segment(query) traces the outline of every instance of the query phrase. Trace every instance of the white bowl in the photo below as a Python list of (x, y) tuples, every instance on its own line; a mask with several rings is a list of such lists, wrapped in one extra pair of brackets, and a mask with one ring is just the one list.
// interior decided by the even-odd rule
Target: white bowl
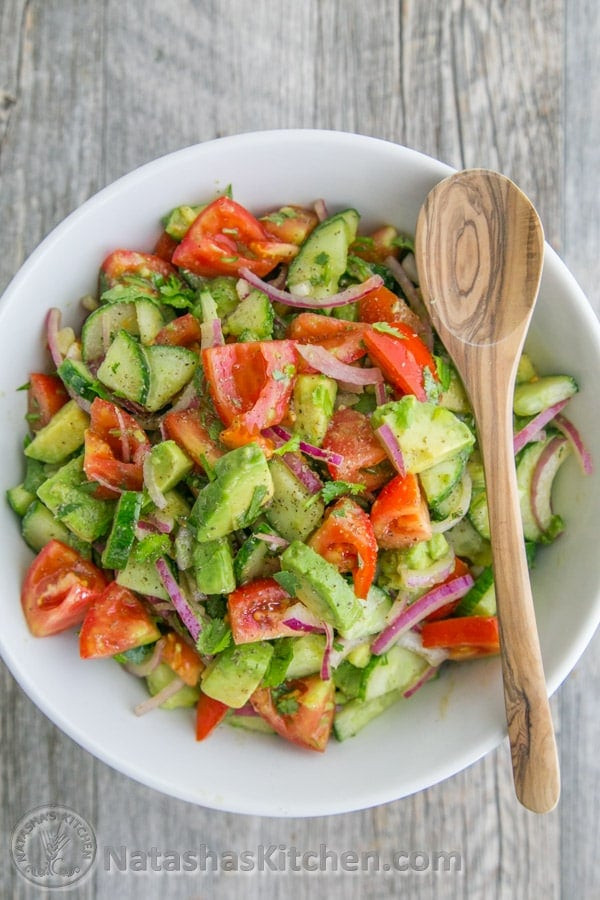
[[(94, 755), (135, 779), (173, 796), (212, 808), (243, 813), (282, 816), (322, 815), (361, 809), (409, 795), (453, 775), (498, 745), (506, 732), (498, 659), (459, 664), (408, 700), (393, 707), (354, 738), (340, 745), (332, 740), (325, 754), (310, 753), (275, 738), (223, 727), (203, 743), (195, 743), (190, 711), (157, 711), (138, 720), (131, 710), (143, 697), (144, 687), (111, 661), (82, 661), (72, 633), (42, 640), (30, 637), (19, 604), (20, 584), (32, 556), (22, 541), (14, 515), (5, 504), (0, 510), (0, 568), (3, 572), (2, 656), (25, 691), (53, 722)], [(31, 371), (47, 365), (42, 322), (49, 306), (61, 307), (65, 324), (80, 324), (79, 297), (95, 288), (98, 266), (106, 254), (116, 247), (150, 250), (160, 231), (159, 218), (174, 205), (200, 202), (232, 183), (236, 199), (257, 213), (283, 203), (309, 204), (323, 197), (331, 210), (352, 205), (362, 213), (365, 228), (388, 222), (413, 233), (420, 204), (434, 184), (452, 171), (442, 163), (392, 143), (345, 133), (301, 130), (245, 134), (186, 148), (141, 167), (100, 192), (58, 226), (29, 258), (7, 290), (0, 306), (0, 398), (2, 485), (5, 490), (22, 479), (25, 396), (16, 391)], [(541, 552), (532, 578), (548, 691), (555, 691), (583, 652), (600, 620), (600, 593), (598, 476), (583, 478), (574, 459), (569, 459), (558, 477), (557, 506), (567, 522), (566, 532), (554, 546)], [(592, 450), (600, 443), (596, 392), (600, 379), (600, 329), (588, 302), (560, 259), (547, 247), (541, 292), (531, 331), (530, 350), (544, 371), (573, 373), (582, 388), (568, 409)]]

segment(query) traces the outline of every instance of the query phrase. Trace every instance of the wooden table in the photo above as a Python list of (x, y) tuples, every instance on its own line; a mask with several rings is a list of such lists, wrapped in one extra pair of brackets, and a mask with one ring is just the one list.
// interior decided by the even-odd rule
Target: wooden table
[[(458, 166), (493, 166), (515, 179), (538, 206), (548, 238), (574, 272), (598, 312), (600, 308), (600, 217), (598, 204), (600, 157), (600, 8), (595, 0), (487, 0), (303, 0), (127, 0), (4, 0), (0, 5), (0, 289), (54, 224), (100, 188), (140, 164), (179, 147), (236, 132), (285, 127), (318, 127), (360, 132), (401, 142)], [(459, 871), (417, 871), (422, 862), (397, 873), (309, 872), (106, 873), (101, 863), (92, 879), (77, 887), (77, 898), (329, 897), (517, 898), (581, 900), (600, 896), (598, 837), (600, 829), (600, 665), (598, 636), (552, 702), (560, 752), (563, 786), (560, 807), (547, 817), (535, 817), (514, 800), (508, 751), (505, 745), (463, 773), (416, 796), (363, 812), (308, 820), (260, 819), (210, 811), (162, 796), (105, 767), (63, 735), (29, 701), (4, 668), (2, 672), (2, 757), (0, 767), (1, 897), (30, 898), (41, 894), (17, 875), (8, 858), (13, 823), (32, 807), (52, 801), (74, 808), (94, 825), (100, 846), (189, 850), (204, 842), (218, 852), (251, 849), (260, 844), (296, 845), (300, 853), (325, 845), (332, 850), (458, 851), (463, 862)]]

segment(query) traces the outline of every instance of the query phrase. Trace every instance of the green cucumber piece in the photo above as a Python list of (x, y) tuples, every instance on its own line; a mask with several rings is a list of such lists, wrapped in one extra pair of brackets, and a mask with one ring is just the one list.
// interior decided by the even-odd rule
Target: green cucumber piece
[(20, 516), (24, 516), (31, 504), (36, 500), (36, 494), (30, 491), (25, 488), (23, 483), (12, 488), (8, 489), (6, 493), (8, 503), (16, 514)]
[(240, 302), (236, 309), (228, 316), (224, 324), (224, 332), (246, 341), (271, 340), (273, 335), (274, 314), (273, 305), (267, 296), (260, 291), (254, 290)]
[(83, 458), (79, 456), (64, 465), (38, 488), (37, 495), (54, 516), (82, 541), (90, 543), (105, 535), (111, 526), (116, 501), (96, 498), (89, 492), (89, 486), (83, 468)]
[(454, 616), (494, 615), (496, 607), (495, 598), (493, 571), (491, 566), (486, 566), (479, 575), (471, 588), (463, 598), (455, 609)]
[(74, 548), (86, 558), (91, 557), (91, 548), (90, 544), (80, 540), (60, 521), (56, 519), (49, 509), (39, 500), (34, 499), (23, 517), (21, 526), (24, 540), (33, 551), (37, 553), (48, 543), (52, 540), (58, 540)]
[(100, 306), (88, 316), (82, 328), (81, 336), (83, 361), (87, 363), (99, 360), (104, 356), (108, 348), (120, 330), (136, 334), (138, 333), (137, 315), (134, 302), (115, 302)]
[(287, 280), (288, 289), (299, 296), (310, 297), (317, 299), (332, 295), (338, 291), (338, 281), (347, 269), (348, 248), (355, 238), (360, 217), (355, 209), (348, 209), (323, 221), (312, 231), (301, 247), (299, 252), (290, 265)]
[(535, 381), (517, 384), (514, 392), (513, 407), (515, 415), (526, 417), (535, 415), (547, 408), (559, 402), (571, 398), (578, 390), (578, 385), (573, 377), (566, 375), (542, 376)]
[[(571, 451), (569, 441), (561, 436), (551, 436), (545, 440), (527, 445), (521, 453), (517, 465), (517, 479), (524, 536), (527, 541), (550, 543), (563, 529), (563, 519), (553, 513), (551, 501), (553, 483), (558, 470)], [(536, 513), (532, 501), (532, 484), (537, 465), (546, 448), (556, 448), (544, 468), (536, 489), (537, 498)]]
[(274, 730), (260, 715), (242, 715), (233, 713), (228, 715), (225, 720), (230, 725), (234, 727), (249, 731), (267, 734), (276, 734)]
[(293, 654), (286, 672), (286, 679), (302, 678), (320, 672), (326, 643), (324, 635), (315, 633), (303, 635), (293, 639)]
[(337, 394), (337, 382), (330, 377), (320, 374), (299, 374), (296, 378), (293, 391), (292, 406), (295, 418), (294, 425), (294, 431), (311, 444), (321, 446), (334, 411), (334, 407)]
[(120, 496), (117, 504), (111, 529), (101, 558), (103, 567), (110, 569), (124, 569), (135, 541), (135, 531), (139, 518), (143, 497), (142, 492), (124, 491)]
[(98, 379), (118, 396), (140, 404), (145, 405), (150, 389), (150, 368), (142, 348), (138, 341), (126, 331), (120, 330), (113, 340), (97, 373)]
[(359, 699), (368, 701), (392, 691), (405, 691), (420, 678), (429, 666), (429, 662), (423, 657), (406, 648), (394, 645), (388, 652), (380, 656), (373, 656), (366, 668), (362, 670), (362, 676), (359, 693)]
[(186, 348), (161, 344), (145, 347), (143, 351), (146, 361), (149, 377), (149, 386), (146, 394), (142, 402), (146, 409), (153, 412), (160, 409), (192, 379), (198, 363), (198, 358), (196, 354)]
[(402, 699), (404, 693), (399, 690), (394, 690), (386, 694), (381, 695), (369, 701), (354, 699), (342, 706), (335, 714), (333, 726), (333, 732), (338, 741), (343, 741), (354, 736), (375, 718), (381, 714), (388, 708)]
[(236, 584), (243, 585), (257, 578), (267, 577), (279, 570), (280, 566), (278, 555), (269, 549), (269, 543), (257, 537), (255, 533), (272, 534), (277, 537), (277, 533), (267, 525), (261, 524), (255, 531), (241, 546), (234, 559), (234, 571)]
[[(186, 684), (178, 691), (160, 705), (160, 709), (165, 709), (186, 708), (195, 706), (200, 696), (200, 692), (198, 688)], [(174, 671), (165, 663), (160, 663), (146, 678), (149, 693), (154, 696), (166, 687), (177, 677)]]
[(274, 457), (269, 461), (269, 468), (274, 488), (273, 500), (265, 512), (265, 517), (277, 532), (288, 541), (303, 540), (319, 525), (324, 513), (324, 506), (320, 497), (314, 501), (314, 496), (304, 486), (281, 459)]
[(460, 453), (421, 472), (419, 478), (422, 487), (429, 507), (434, 508), (444, 501), (459, 482), (465, 469), (466, 453)]
[(65, 385), (78, 395), (87, 401), (92, 402), (98, 396), (109, 400), (109, 396), (100, 383), (98, 379), (93, 376), (89, 368), (83, 361), (74, 359), (66, 358), (57, 369), (57, 373)]
[(141, 343), (145, 345), (153, 342), (156, 336), (165, 324), (165, 318), (158, 304), (149, 298), (140, 298), (135, 301), (135, 310), (137, 321), (137, 333), (139, 333)]

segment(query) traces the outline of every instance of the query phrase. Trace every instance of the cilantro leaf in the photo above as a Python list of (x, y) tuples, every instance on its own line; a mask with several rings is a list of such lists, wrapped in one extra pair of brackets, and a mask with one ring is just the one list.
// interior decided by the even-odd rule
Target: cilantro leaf
[(320, 495), (325, 505), (329, 504), (334, 500), (345, 495), (360, 495), (366, 488), (365, 484), (349, 483), (351, 482), (331, 480), (325, 483), (317, 496)]
[(273, 453), (275, 455), (282, 455), (289, 452), (294, 452), (299, 450), (299, 446), (301, 438), (299, 434), (294, 434), (282, 445), (274, 450)]
[(183, 283), (175, 276), (170, 276), (164, 283), (159, 286), (160, 300), (163, 304), (168, 305), (177, 309), (189, 309), (194, 307), (196, 300), (196, 293), (183, 285)]
[(231, 642), (232, 636), (230, 627), (221, 619), (216, 618), (210, 620), (204, 627), (201, 632), (196, 643), (196, 648), (201, 655), (214, 655), (226, 649)]
[(277, 687), (284, 681), (289, 665), (293, 656), (293, 644), (294, 638), (288, 637), (277, 639), (274, 643), (274, 652), (262, 682), (263, 686), (268, 687)]
[(149, 534), (136, 544), (132, 554), (135, 561), (142, 562), (155, 562), (160, 556), (172, 554), (171, 542), (167, 534)]
[(373, 329), (381, 333), (385, 333), (397, 338), (401, 339), (405, 339), (405, 335), (401, 332), (393, 327), (393, 326), (386, 322), (377, 322), (372, 325)]

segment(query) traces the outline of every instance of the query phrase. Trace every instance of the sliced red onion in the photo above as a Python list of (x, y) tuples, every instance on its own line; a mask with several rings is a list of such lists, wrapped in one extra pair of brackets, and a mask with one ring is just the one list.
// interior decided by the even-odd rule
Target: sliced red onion
[(383, 423), (380, 427), (376, 429), (375, 433), (379, 439), (395, 469), (401, 476), (405, 476), (406, 470), (403, 455), (397, 439), (391, 428), (387, 423)]
[(411, 311), (415, 314), (416, 319), (411, 325), (420, 335), (422, 339), (429, 349), (433, 350), (433, 332), (427, 311), (418, 291), (410, 279), (402, 265), (394, 256), (390, 256), (385, 259), (384, 263), (399, 284), (410, 306)]
[(438, 666), (430, 666), (411, 687), (404, 692), (403, 697), (407, 699), (409, 698), (435, 675), (438, 670)]
[(320, 676), (323, 681), (327, 681), (331, 679), (331, 665), (330, 658), (333, 645), (334, 633), (332, 626), (329, 623), (323, 622), (323, 628), (325, 633), (326, 641), (324, 652), (321, 665)]
[(46, 331), (48, 347), (53, 361), (56, 367), (60, 366), (63, 361), (63, 356), (59, 349), (58, 340), (58, 334), (61, 323), (61, 311), (57, 308), (51, 308), (48, 312), (46, 318)]
[(181, 393), (176, 403), (172, 404), (171, 411), (183, 411), (198, 406), (198, 397), (193, 380), (186, 385), (186, 386)]
[(323, 633), (324, 629), (323, 623), (316, 618), (304, 604), (299, 602), (289, 607), (286, 613), (286, 617), (282, 624), (294, 631), (309, 633)]
[(143, 478), (144, 484), (152, 501), (158, 509), (164, 509), (167, 505), (167, 500), (158, 486), (156, 482), (154, 471), (151, 462), (151, 454), (147, 453), (144, 459), (143, 466)]
[(114, 406), (119, 427), (119, 435), (121, 443), (121, 451), (123, 462), (127, 463), (130, 462), (131, 456), (131, 451), (129, 438), (123, 414), (123, 412), (119, 406), (115, 404)]
[(305, 487), (309, 493), (314, 494), (318, 493), (321, 489), (323, 485), (321, 480), (304, 460), (300, 454), (296, 453), (285, 453), (282, 457), (283, 462)]
[(253, 706), (248, 702), (243, 706), (235, 710), (234, 715), (238, 716), (251, 717), (256, 717), (260, 715), (257, 713)]
[(239, 299), (242, 300), (249, 295), (252, 291), (252, 287), (244, 278), (240, 278), (236, 283), (236, 291)]
[(171, 681), (160, 691), (152, 697), (137, 705), (134, 709), (134, 715), (141, 716), (157, 708), (166, 701), (176, 694), (186, 683), (181, 678), (176, 677)]
[(387, 395), (385, 383), (383, 381), (375, 384), (375, 398), (377, 406), (384, 405), (387, 401)]
[(185, 526), (179, 528), (175, 541), (175, 558), (179, 570), (184, 571), (191, 568), (193, 564), (193, 550), (195, 543), (195, 536), (191, 529)]
[(437, 667), (449, 657), (449, 651), (444, 648), (425, 648), (422, 642), (422, 638), (419, 632), (414, 630), (409, 630), (400, 636), (397, 645), (405, 648), (421, 656), (428, 661), (431, 666)]
[(201, 336), (201, 349), (208, 349), (216, 346), (220, 346), (224, 344), (224, 339), (221, 324), (219, 317), (200, 324)]
[(474, 583), (473, 577), (469, 574), (465, 574), (434, 588), (406, 607), (387, 625), (374, 641), (371, 648), (374, 655), (380, 655), (386, 652), (398, 639), (402, 634), (410, 629), (429, 615), (448, 603), (464, 596)]
[(145, 677), (151, 673), (157, 667), (161, 660), (162, 652), (166, 641), (164, 637), (158, 640), (155, 645), (152, 653), (148, 659), (142, 663), (137, 664), (131, 663), (127, 663), (123, 664), (123, 668), (131, 674), (141, 677)]
[(91, 414), (91, 403), (87, 400), (75, 392), (72, 388), (67, 385), (65, 385), (66, 390), (69, 395), (83, 411), (87, 413), (88, 415)]
[[(305, 454), (310, 457), (330, 463), (335, 466), (341, 466), (344, 460), (343, 456), (339, 453), (318, 447), (300, 439), (298, 446), (300, 450)], [(270, 429), (285, 442), (291, 439), (292, 434), (280, 425), (274, 425)]]
[(463, 519), (467, 513), (470, 505), (472, 493), (472, 478), (466, 470), (461, 477), (461, 492), (460, 496), (456, 501), (456, 508), (454, 514), (440, 521), (431, 521), (431, 529), (432, 533), (443, 533), (447, 531)]
[(320, 198), (316, 200), (313, 207), (319, 221), (322, 222), (329, 217), (328, 210), (325, 201)]
[(593, 472), (593, 463), (591, 455), (586, 448), (579, 432), (575, 425), (569, 419), (562, 415), (556, 415), (555, 424), (568, 439), (575, 452), (577, 458), (585, 475), (591, 475)]
[[(352, 384), (341, 380), (337, 380), (337, 384), (340, 391), (350, 393), (354, 395), (361, 395), (364, 391), (364, 387), (360, 385)], [(355, 401), (358, 402), (358, 396)], [(377, 388), (377, 384), (375, 387)]]
[(543, 410), (533, 418), (515, 435), (513, 445), (515, 455), (527, 444), (534, 440), (541, 429), (553, 419), (568, 404), (568, 399), (565, 399)]
[(536, 523), (541, 532), (546, 532), (553, 517), (551, 502), (552, 483), (557, 472), (565, 457), (565, 450), (570, 449), (568, 439), (563, 436), (556, 436), (544, 448), (537, 462), (531, 479), (530, 498), (532, 512)]
[(339, 293), (320, 299), (299, 296), (276, 287), (271, 283), (263, 280), (246, 268), (241, 268), (240, 273), (248, 283), (262, 291), (273, 301), (292, 307), (309, 309), (322, 308), (330, 308), (347, 305), (360, 299), (383, 284), (381, 277), (377, 275), (373, 275), (363, 283), (355, 284)]
[(258, 539), (268, 544), (272, 548), (279, 548), (284, 549), (289, 545), (289, 541), (278, 535), (261, 532), (255, 532), (253, 536)]
[(161, 557), (156, 561), (155, 565), (164, 586), (178, 614), (194, 641), (196, 642), (202, 630), (201, 624), (180, 589), (180, 588), (172, 574), (168, 564), (165, 559)]
[(315, 369), (320, 372), (342, 382), (346, 385), (373, 385), (383, 381), (383, 375), (378, 367), (361, 368), (341, 362), (331, 353), (318, 345), (302, 344), (296, 343), (297, 352)]

